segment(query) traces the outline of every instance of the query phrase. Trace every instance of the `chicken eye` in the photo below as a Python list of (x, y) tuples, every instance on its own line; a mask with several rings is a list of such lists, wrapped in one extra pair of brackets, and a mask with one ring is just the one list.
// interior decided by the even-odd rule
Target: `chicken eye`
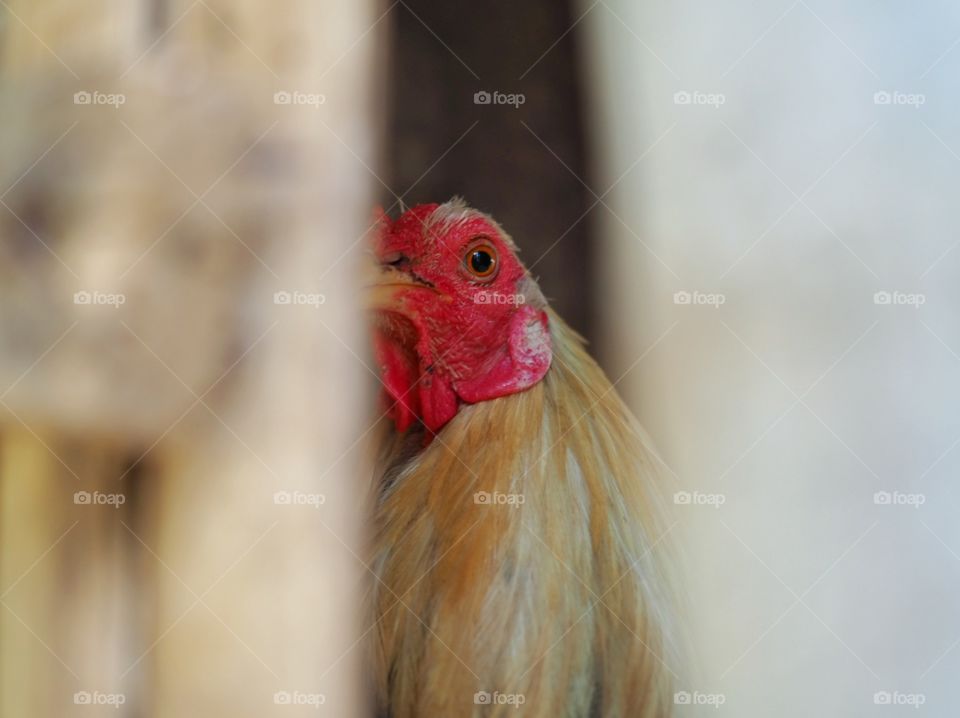
[(497, 254), (495, 249), (491, 246), (487, 244), (480, 244), (469, 249), (465, 257), (465, 265), (470, 273), (476, 277), (484, 279), (488, 279), (492, 277), (497, 268)]

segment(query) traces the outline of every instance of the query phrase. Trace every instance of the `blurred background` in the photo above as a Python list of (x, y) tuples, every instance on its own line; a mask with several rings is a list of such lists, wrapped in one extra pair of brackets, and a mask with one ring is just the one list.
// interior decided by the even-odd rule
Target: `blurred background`
[(689, 662), (676, 666), (678, 715), (791, 716), (956, 715), (960, 707), (960, 538), (955, 491), (960, 441), (960, 249), (953, 216), (960, 162), (956, 77), (960, 77), (960, 9), (951, 3), (705, 2), (497, 2), (482, 6), (425, 0), (329, 4), (166, 0), (2, 1), (0, 10), (0, 716), (366, 715), (361, 643), (369, 627), (356, 611), (366, 578), (362, 557), (367, 434), (374, 390), (354, 279), (372, 210), (461, 197), (501, 221), (559, 312), (584, 336), (661, 451), (665, 493), (674, 507), (669, 536), (682, 547)]

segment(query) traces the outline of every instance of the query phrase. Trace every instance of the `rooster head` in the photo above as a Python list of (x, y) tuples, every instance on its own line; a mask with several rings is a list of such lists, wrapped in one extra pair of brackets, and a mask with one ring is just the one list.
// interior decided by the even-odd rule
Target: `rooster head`
[(380, 212), (373, 250), (377, 273), (367, 292), (374, 315), (374, 349), (391, 417), (400, 433), (419, 420), (432, 436), (455, 415), (461, 403), (477, 403), (526, 390), (543, 378), (549, 368), (552, 355), (546, 303), (536, 283), (517, 257), (515, 245), (494, 220), (457, 199), (442, 205), (426, 204), (411, 208), (395, 220)]

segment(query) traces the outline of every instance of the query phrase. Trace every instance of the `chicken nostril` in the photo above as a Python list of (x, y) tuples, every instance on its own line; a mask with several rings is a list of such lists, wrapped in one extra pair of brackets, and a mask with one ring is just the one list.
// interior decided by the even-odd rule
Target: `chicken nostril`
[(381, 257), (379, 262), (383, 265), (392, 267), (398, 269), (404, 269), (410, 266), (410, 262), (409, 258), (400, 252), (391, 252)]

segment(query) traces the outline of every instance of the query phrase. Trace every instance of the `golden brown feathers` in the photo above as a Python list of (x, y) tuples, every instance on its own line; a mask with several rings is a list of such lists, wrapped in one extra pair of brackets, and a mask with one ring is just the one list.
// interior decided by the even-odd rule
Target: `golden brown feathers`
[(554, 313), (550, 314), (554, 361), (544, 380), (525, 392), (464, 407), (425, 449), (416, 435), (395, 441), (385, 458), (377, 504), (373, 568), (379, 579), (374, 589), (376, 677), (381, 698), (394, 718), (447, 716), (648, 717), (669, 715), (672, 701), (668, 576), (661, 542), (665, 530), (658, 501), (655, 469), (638, 425), (576, 335)]

